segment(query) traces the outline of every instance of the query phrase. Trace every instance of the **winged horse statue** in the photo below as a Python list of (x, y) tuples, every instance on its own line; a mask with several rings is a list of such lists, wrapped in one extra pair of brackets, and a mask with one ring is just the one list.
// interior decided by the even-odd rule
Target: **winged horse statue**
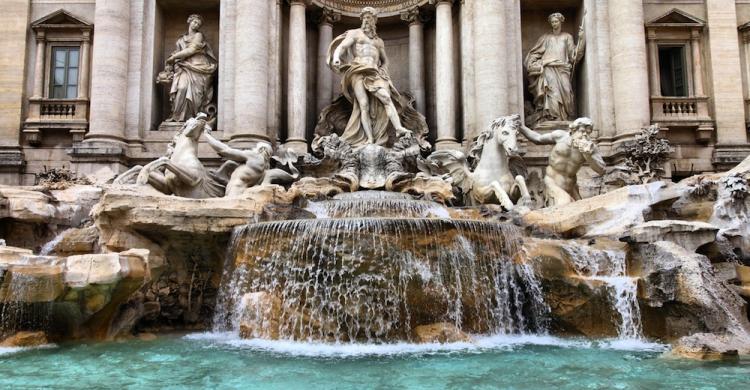
[(519, 201), (528, 202), (531, 198), (524, 177), (525, 168), (519, 155), (517, 137), (520, 125), (520, 115), (512, 115), (496, 118), (486, 130), (482, 132), (472, 144), (468, 156), (458, 150), (448, 150), (436, 151), (429, 156), (424, 165), (431, 174), (442, 174), (451, 178), (454, 185), (463, 191), (465, 202), (470, 205), (498, 203), (506, 210), (511, 211)]

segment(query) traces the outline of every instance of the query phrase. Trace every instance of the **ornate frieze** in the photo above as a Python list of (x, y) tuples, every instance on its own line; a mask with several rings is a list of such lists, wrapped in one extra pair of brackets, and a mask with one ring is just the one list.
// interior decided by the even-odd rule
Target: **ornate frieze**
[(350, 16), (358, 16), (361, 9), (367, 6), (378, 8), (381, 16), (387, 16), (401, 13), (409, 9), (426, 4), (429, 0), (314, 0), (312, 1), (321, 7), (329, 8)]

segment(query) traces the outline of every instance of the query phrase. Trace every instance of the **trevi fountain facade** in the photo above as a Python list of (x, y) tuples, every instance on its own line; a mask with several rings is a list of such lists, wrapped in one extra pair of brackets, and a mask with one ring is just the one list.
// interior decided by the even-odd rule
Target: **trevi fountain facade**
[(82, 0), (4, 0), (2, 7), (0, 76), (0, 383), (9, 387), (87, 387), (352, 388), (739, 387), (748, 380), (750, 347), (750, 183), (750, 2), (729, 0)]

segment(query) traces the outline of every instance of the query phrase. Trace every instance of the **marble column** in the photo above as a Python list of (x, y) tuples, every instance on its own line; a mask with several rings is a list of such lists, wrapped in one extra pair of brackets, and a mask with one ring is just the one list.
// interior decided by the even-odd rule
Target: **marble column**
[(83, 38), (81, 46), (81, 53), (80, 60), (79, 75), (78, 98), (81, 99), (88, 99), (89, 95), (89, 78), (90, 46), (90, 31), (83, 31)]
[(695, 29), (691, 31), (691, 42), (692, 56), (693, 74), (694, 92), (694, 96), (704, 96), (703, 71), (702, 64), (701, 35), (699, 30)]
[(598, 40), (597, 51), (593, 54), (590, 50), (588, 55), (597, 55), (597, 70), (599, 94), (598, 98), (599, 104), (600, 123), (599, 124), (600, 128), (599, 132), (601, 137), (611, 138), (615, 136), (616, 132), (612, 76), (612, 68), (610, 46), (609, 14), (608, 10), (609, 4), (609, 0), (595, 0), (596, 39)]
[(616, 132), (618, 138), (632, 136), (650, 124), (650, 101), (646, 41), (644, 23), (643, 4), (639, 1), (609, 1), (610, 39)]
[(475, 88), (476, 96), (476, 123), (478, 132), (490, 125), (493, 120), (499, 116), (508, 114), (508, 82), (507, 78), (508, 70), (508, 65), (505, 53), (507, 40), (505, 27), (506, 19), (505, 5), (503, 1), (491, 0), (474, 0), (474, 7)]
[(22, 173), (25, 165), (24, 156), (19, 144), (20, 136), (20, 127), (24, 93), (25, 57), (27, 46), (28, 25), (30, 13), (30, 0), (3, 0), (2, 11), (4, 15), (4, 22), (0, 24), (0, 39), (3, 45), (3, 52), (0, 56), (0, 100), (0, 184), (17, 185), (22, 184)]
[(95, 15), (95, 39), (93, 47), (93, 57), (91, 87), (90, 124), (89, 131), (85, 138), (84, 143), (93, 143), (114, 144), (109, 146), (110, 150), (101, 150), (105, 154), (124, 154), (124, 145), (126, 110), (126, 99), (128, 84), (129, 41), (130, 33), (130, 2), (126, 0), (105, 0), (96, 2)]
[(409, 10), (401, 14), (401, 19), (409, 23), (409, 91), (414, 97), (416, 104), (416, 109), (425, 116), (426, 111), (425, 90), (424, 51), (424, 29), (423, 22), (419, 7), (414, 7)]
[(35, 66), (33, 90), (33, 94), (32, 98), (43, 98), (43, 88), (45, 76), (44, 74), (45, 64), (45, 50), (46, 46), (45, 31), (37, 31), (35, 35), (36, 41), (36, 49)]
[(738, 38), (736, 5), (734, 0), (706, 0), (706, 6), (708, 23), (709, 57), (715, 66), (711, 67), (711, 76), (714, 110), (714, 118), (716, 123), (717, 143), (714, 155), (714, 164), (724, 167), (735, 164), (743, 159), (749, 150), (744, 111), (744, 97), (741, 83), (737, 81), (741, 79), (741, 69)]
[(317, 68), (317, 113), (319, 113), (327, 106), (331, 104), (333, 97), (333, 72), (328, 66), (326, 62), (328, 48), (333, 40), (333, 23), (340, 21), (341, 14), (325, 7), (322, 11), (318, 21), (318, 28), (319, 34), (318, 45)]
[(453, 33), (453, 23), (452, 12), (453, 0), (436, 0), (436, 11), (436, 81), (437, 121), (437, 130), (436, 149), (451, 149), (458, 148), (456, 133), (456, 93)]
[(476, 135), (476, 110), (474, 68), (475, 64), (474, 51), (473, 23), (474, 23), (474, 0), (462, 0), (460, 12), (460, 29), (462, 93), (463, 131), (463, 140), (464, 144), (468, 144)]
[(659, 57), (658, 48), (656, 42), (656, 32), (652, 30), (647, 31), (648, 39), (648, 44), (649, 56), (648, 60), (649, 66), (649, 73), (650, 95), (654, 97), (661, 97), (659, 62)]
[(234, 128), (234, 113), (235, 85), (234, 81), (235, 75), (235, 44), (236, 22), (236, 0), (221, 0), (220, 5), (219, 36), (220, 42), (218, 64), (219, 68), (218, 73), (218, 79), (219, 87), (217, 92), (218, 110), (217, 114), (218, 118), (217, 129), (223, 131), (227, 135), (231, 134)]
[(270, 141), (268, 134), (268, 110), (269, 98), (268, 94), (269, 39), (269, 21), (271, 2), (267, 1), (258, 2), (242, 1), (236, 1), (235, 48), (234, 57), (235, 61), (234, 78), (235, 99), (234, 104), (234, 120), (233, 127), (228, 131), (231, 144), (238, 147), (250, 147), (258, 141)]
[(282, 43), (282, 0), (275, 0), (272, 4), (270, 22), (270, 26), (273, 26), (269, 29), (270, 39), (268, 82), (269, 87), (268, 124), (268, 135), (272, 142), (278, 143), (280, 130), (282, 109), (281, 104), (283, 95), (282, 90), (281, 77), (282, 71), (281, 67)]
[(287, 148), (302, 154), (307, 151), (306, 132), (307, 66), (306, 7), (307, 0), (289, 0), (290, 6), (289, 32), (288, 87), (287, 95), (288, 103), (288, 119), (287, 123), (288, 129), (288, 135), (286, 143)]

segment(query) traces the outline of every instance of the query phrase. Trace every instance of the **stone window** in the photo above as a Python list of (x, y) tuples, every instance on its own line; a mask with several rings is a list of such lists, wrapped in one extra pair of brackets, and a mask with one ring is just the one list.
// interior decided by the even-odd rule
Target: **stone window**
[(714, 122), (709, 113), (709, 97), (704, 93), (703, 56), (703, 45), (705, 22), (678, 9), (673, 9), (646, 24), (648, 44), (649, 78), (651, 97), (651, 109), (652, 123), (657, 124), (664, 130), (693, 131), (697, 142), (709, 142), (712, 138), (715, 128)]
[(73, 142), (81, 141), (88, 127), (90, 50), (93, 24), (64, 10), (59, 10), (34, 22), (30, 26), (36, 38), (36, 44), (33, 65), (33, 88), (28, 99), (28, 115), (23, 126), (23, 134), (27, 143), (34, 146), (41, 144), (44, 130), (65, 131), (71, 133)]
[(80, 47), (60, 46), (53, 46), (51, 49), (51, 57), (50, 66), (51, 70), (50, 77), (50, 85), (49, 96), (54, 99), (72, 99), (77, 98), (78, 93), (79, 61)]
[(687, 73), (687, 64), (685, 54), (686, 49), (685, 45), (659, 45), (658, 50), (659, 62), (660, 84), (662, 96), (687, 97), (689, 88)]

